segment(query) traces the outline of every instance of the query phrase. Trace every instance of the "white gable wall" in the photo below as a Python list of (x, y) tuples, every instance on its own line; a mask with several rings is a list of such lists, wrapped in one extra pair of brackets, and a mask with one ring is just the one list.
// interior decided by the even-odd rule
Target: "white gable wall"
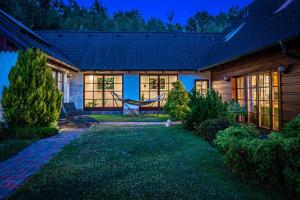
[[(2, 52), (4, 51), (0, 52), (0, 100), (2, 97), (3, 87), (8, 86), (9, 84), (8, 77), (10, 69), (15, 65), (17, 60), (18, 54), (17, 52)], [(3, 120), (1, 102), (0, 103), (0, 121), (2, 121)]]

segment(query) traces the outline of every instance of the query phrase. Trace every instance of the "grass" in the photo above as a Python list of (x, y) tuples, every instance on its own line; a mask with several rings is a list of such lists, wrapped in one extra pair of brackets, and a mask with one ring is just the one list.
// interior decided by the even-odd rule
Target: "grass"
[(120, 114), (98, 114), (94, 114), (96, 115), (91, 115), (89, 116), (99, 121), (100, 122), (158, 122), (167, 121), (169, 118), (170, 117), (166, 114), (159, 114), (158, 116), (155, 114), (146, 114), (139, 117), (129, 116), (124, 116)]
[(31, 144), (37, 140), (6, 140), (2, 142), (0, 142), (0, 161), (3, 161), (7, 159), (20, 151)]
[(217, 150), (206, 142), (185, 130), (180, 126), (169, 127), (157, 126), (142, 126), (138, 127), (122, 126), (99, 126), (91, 129), (88, 133), (83, 135), (66, 147), (44, 167), (13, 195), (10, 199), (138, 199), (261, 199), (279, 199), (278, 195), (254, 185), (247, 185), (241, 182), (226, 169)]

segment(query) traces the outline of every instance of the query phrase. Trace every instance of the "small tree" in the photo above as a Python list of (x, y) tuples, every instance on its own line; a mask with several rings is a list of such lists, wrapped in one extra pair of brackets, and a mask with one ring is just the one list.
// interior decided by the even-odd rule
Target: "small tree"
[(42, 127), (49, 126), (57, 121), (59, 116), (62, 105), (62, 95), (56, 87), (50, 68), (46, 64), (46, 55), (39, 50), (28, 49), (24, 52), (19, 52), (18, 60), (15, 66), (10, 70), (9, 77), (10, 86), (4, 88), (2, 98), (2, 105), (4, 112), (4, 117), (10, 127), (19, 127), (23, 128), (32, 127)]
[(202, 122), (209, 119), (226, 118), (227, 112), (227, 104), (223, 103), (222, 99), (218, 92), (212, 89), (207, 91), (206, 95), (202, 95), (198, 93), (194, 88), (192, 92), (190, 95), (190, 100), (188, 106), (189, 104), (190, 111), (184, 121), (185, 127), (189, 129), (194, 129), (198, 127)]
[(185, 89), (183, 85), (180, 81), (175, 81), (177, 82), (172, 83), (173, 88), (169, 94), (168, 97), (168, 99), (164, 107), (164, 109), (170, 116), (172, 120), (180, 120), (184, 119), (189, 110), (188, 106), (188, 102), (189, 98), (188, 94)]

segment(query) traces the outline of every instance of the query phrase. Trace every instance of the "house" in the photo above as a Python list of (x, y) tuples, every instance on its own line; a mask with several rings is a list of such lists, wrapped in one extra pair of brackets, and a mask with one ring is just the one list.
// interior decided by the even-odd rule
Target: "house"
[[(279, 130), (283, 124), (300, 113), (300, 51), (299, 47), (300, 31), (300, 2), (296, 0), (255, 0), (246, 9), (243, 17), (238, 20), (227, 30), (222, 34), (210, 33), (128, 33), (64, 31), (32, 31), (23, 24), (0, 10), (0, 59), (1, 63), (0, 88), (8, 84), (7, 75), (10, 68), (16, 62), (17, 54), (16, 49), (39, 48), (47, 54), (48, 64), (53, 70), (53, 75), (59, 88), (64, 94), (64, 102), (75, 102), (76, 106), (87, 111), (118, 111), (124, 109), (122, 105), (115, 102), (111, 94), (112, 90), (124, 98), (145, 100), (152, 99), (171, 90), (171, 83), (177, 80), (181, 80), (188, 91), (194, 87), (201, 92), (205, 92), (210, 87), (215, 89), (221, 94), (224, 101), (235, 99), (248, 110), (248, 116), (239, 120), (256, 124), (258, 127), (270, 130)], [(163, 102), (141, 107), (140, 110), (156, 110), (162, 107)]]

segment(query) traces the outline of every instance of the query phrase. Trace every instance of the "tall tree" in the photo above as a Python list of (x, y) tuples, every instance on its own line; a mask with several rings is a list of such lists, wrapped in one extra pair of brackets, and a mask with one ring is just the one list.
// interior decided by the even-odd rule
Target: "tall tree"
[(197, 30), (197, 24), (196, 20), (192, 17), (190, 17), (187, 22), (187, 24), (185, 28), (186, 30), (186, 32), (196, 32)]
[(151, 32), (165, 32), (167, 31), (165, 25), (160, 19), (154, 18), (150, 18), (146, 25), (146, 31)]
[(106, 10), (98, 0), (95, 0), (90, 9), (88, 12), (90, 22), (87, 24), (87, 29), (90, 30), (105, 31), (108, 18), (107, 10)]
[(114, 31), (145, 31), (145, 22), (139, 10), (135, 9), (130, 11), (124, 11), (126, 12), (120, 11), (116, 12), (113, 16), (114, 24)]
[(18, 60), (15, 66), (10, 70), (9, 77), (10, 86), (4, 88), (1, 102), (4, 112), (4, 116), (8, 123), (12, 127), (18, 127), (22, 128), (27, 127), (40, 127), (49, 126), (53, 123), (58, 121), (59, 116), (62, 104), (62, 95), (56, 87), (51, 70), (46, 63), (46, 55), (38, 50), (29, 49), (24, 52), (19, 52)]

